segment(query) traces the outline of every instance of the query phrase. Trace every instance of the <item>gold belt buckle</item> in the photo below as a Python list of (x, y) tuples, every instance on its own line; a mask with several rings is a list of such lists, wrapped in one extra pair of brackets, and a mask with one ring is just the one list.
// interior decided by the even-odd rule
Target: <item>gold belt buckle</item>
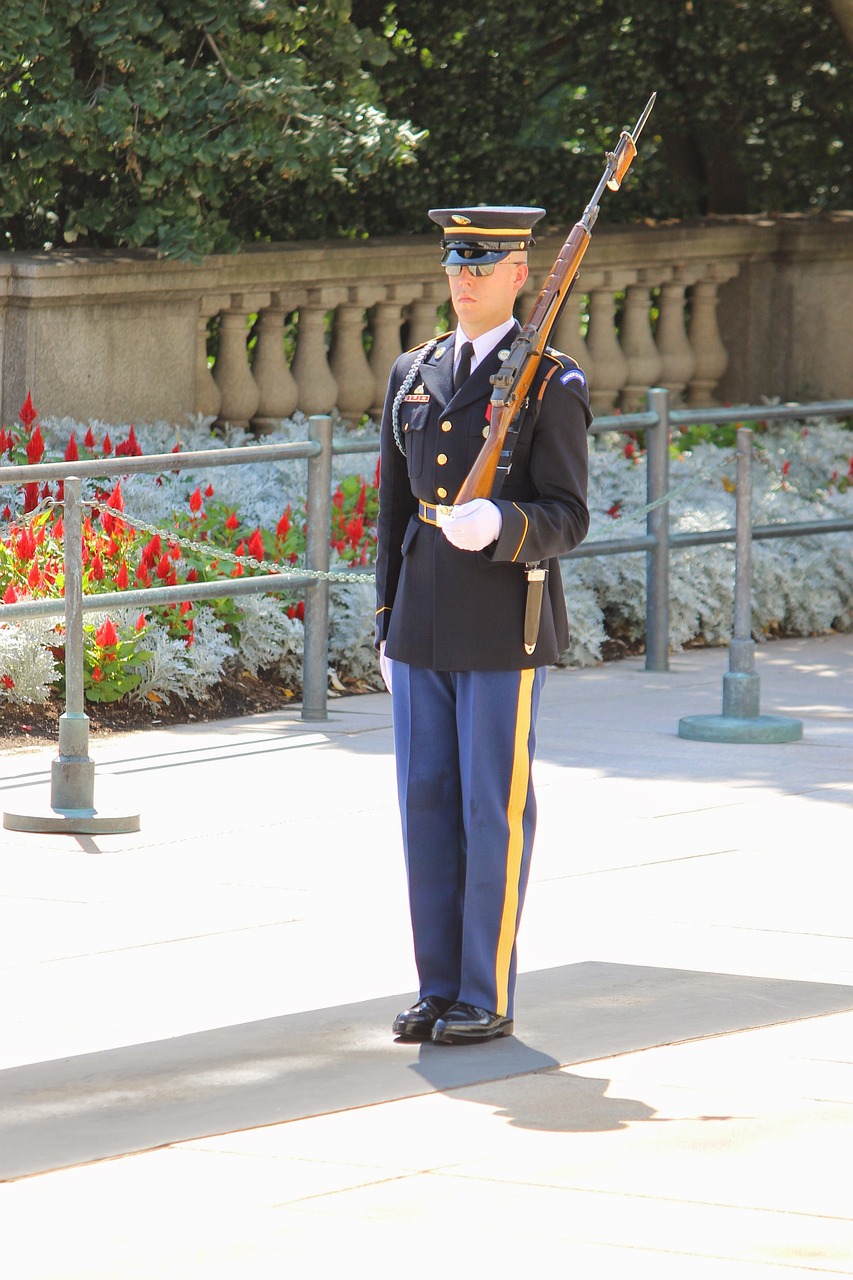
[(435, 508), (436, 516), (436, 526), (441, 528), (444, 524), (453, 514), (453, 506), (445, 504), (436, 504)]

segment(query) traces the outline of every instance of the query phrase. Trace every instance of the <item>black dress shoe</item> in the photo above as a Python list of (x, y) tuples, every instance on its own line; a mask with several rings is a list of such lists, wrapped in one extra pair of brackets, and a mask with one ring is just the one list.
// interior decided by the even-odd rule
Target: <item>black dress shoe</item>
[(454, 1044), (477, 1043), (512, 1034), (514, 1026), (512, 1019), (492, 1013), (480, 1007), (465, 1003), (456, 1003), (435, 1022), (432, 1032), (432, 1040), (437, 1043)]
[(395, 1035), (404, 1039), (422, 1041), (430, 1039), (435, 1023), (452, 1005), (452, 1001), (438, 997), (425, 997), (411, 1007), (401, 1012), (394, 1021), (392, 1030)]

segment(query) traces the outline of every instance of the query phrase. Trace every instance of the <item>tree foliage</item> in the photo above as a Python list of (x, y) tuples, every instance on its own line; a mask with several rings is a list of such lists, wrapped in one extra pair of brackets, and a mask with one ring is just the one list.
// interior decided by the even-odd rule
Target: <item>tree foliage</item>
[(384, 42), (350, 24), (348, 0), (298, 4), (260, 0), (69, 0), (4, 0), (0, 40), (0, 183), (6, 247), (33, 248), (45, 245), (150, 246), (177, 256), (227, 249), (260, 237), (308, 236), (348, 230), (335, 222), (333, 192), (356, 186), (380, 166), (390, 171), (405, 159), (414, 141), (408, 129), (387, 119), (364, 64), (384, 55)]
[(636, 118), (653, 88), (659, 100), (642, 140), (640, 159), (618, 198), (607, 197), (607, 220), (853, 207), (853, 69), (844, 38), (852, 0), (552, 0), (482, 0), (468, 8), (411, 0), (94, 0), (4, 0), (0, 39), (0, 227), (6, 247), (39, 248), (44, 245), (151, 246), (176, 257), (227, 249), (252, 241), (428, 231), (426, 208), (453, 202), (542, 203), (558, 226), (576, 221), (603, 169), (603, 153)]
[(408, 118), (430, 135), (417, 151), (417, 173), (384, 173), (371, 182), (370, 230), (383, 231), (426, 225), (423, 211), (433, 203), (542, 202), (562, 225), (576, 221), (602, 170), (604, 149), (613, 145), (621, 129), (632, 126), (652, 90), (659, 92), (656, 107), (642, 140), (641, 157), (622, 193), (607, 206), (608, 219), (821, 209), (853, 206), (852, 71), (844, 37), (827, 0), (672, 0), (557, 0), (552, 4), (483, 0), (468, 9), (442, 8), (416, 0), (354, 0), (354, 20), (388, 39), (394, 57), (376, 72), (387, 111)]

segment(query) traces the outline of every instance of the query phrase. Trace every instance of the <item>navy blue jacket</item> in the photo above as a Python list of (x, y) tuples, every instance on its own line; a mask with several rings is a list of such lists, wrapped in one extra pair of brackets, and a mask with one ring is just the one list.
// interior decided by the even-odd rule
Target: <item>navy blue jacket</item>
[[(439, 528), (418, 518), (418, 501), (452, 503), (483, 445), (492, 386), (490, 381), (518, 330), (503, 339), (453, 396), (452, 387), (454, 334), (445, 335), (420, 366), (398, 414), (398, 435), (405, 445), (405, 456), (395, 439), (392, 421), (393, 400), (422, 348), (402, 354), (392, 369), (381, 427), (380, 505), (378, 526), (376, 642), (387, 641), (387, 656), (414, 665), (443, 671), (519, 669), (550, 664), (568, 647), (568, 622), (557, 556), (577, 547), (588, 531), (587, 486), (587, 430), (592, 418), (584, 376), (571, 358), (548, 348), (536, 376), (513, 455), (511, 471), (496, 502), (503, 518), (499, 539), (479, 553), (453, 548)], [(522, 640), (527, 588), (525, 562), (548, 561), (548, 580), (536, 649), (528, 656)]]

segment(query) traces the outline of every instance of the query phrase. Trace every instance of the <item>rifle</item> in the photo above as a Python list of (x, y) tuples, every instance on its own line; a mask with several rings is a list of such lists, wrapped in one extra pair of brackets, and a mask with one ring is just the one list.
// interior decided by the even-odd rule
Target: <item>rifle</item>
[[(607, 165), (590, 202), (563, 245), (527, 323), (515, 340), (507, 358), (492, 379), (494, 389), (491, 399), (489, 433), (475, 462), (455, 500), (455, 505), (492, 496), (498, 467), (510, 427), (523, 407), (552, 330), (575, 282), (599, 212), (598, 202), (605, 189), (618, 190), (637, 152), (636, 142), (656, 100), (653, 93), (632, 132), (622, 131), (615, 151), (606, 153)], [(502, 469), (505, 476), (509, 468), (507, 459)]]

